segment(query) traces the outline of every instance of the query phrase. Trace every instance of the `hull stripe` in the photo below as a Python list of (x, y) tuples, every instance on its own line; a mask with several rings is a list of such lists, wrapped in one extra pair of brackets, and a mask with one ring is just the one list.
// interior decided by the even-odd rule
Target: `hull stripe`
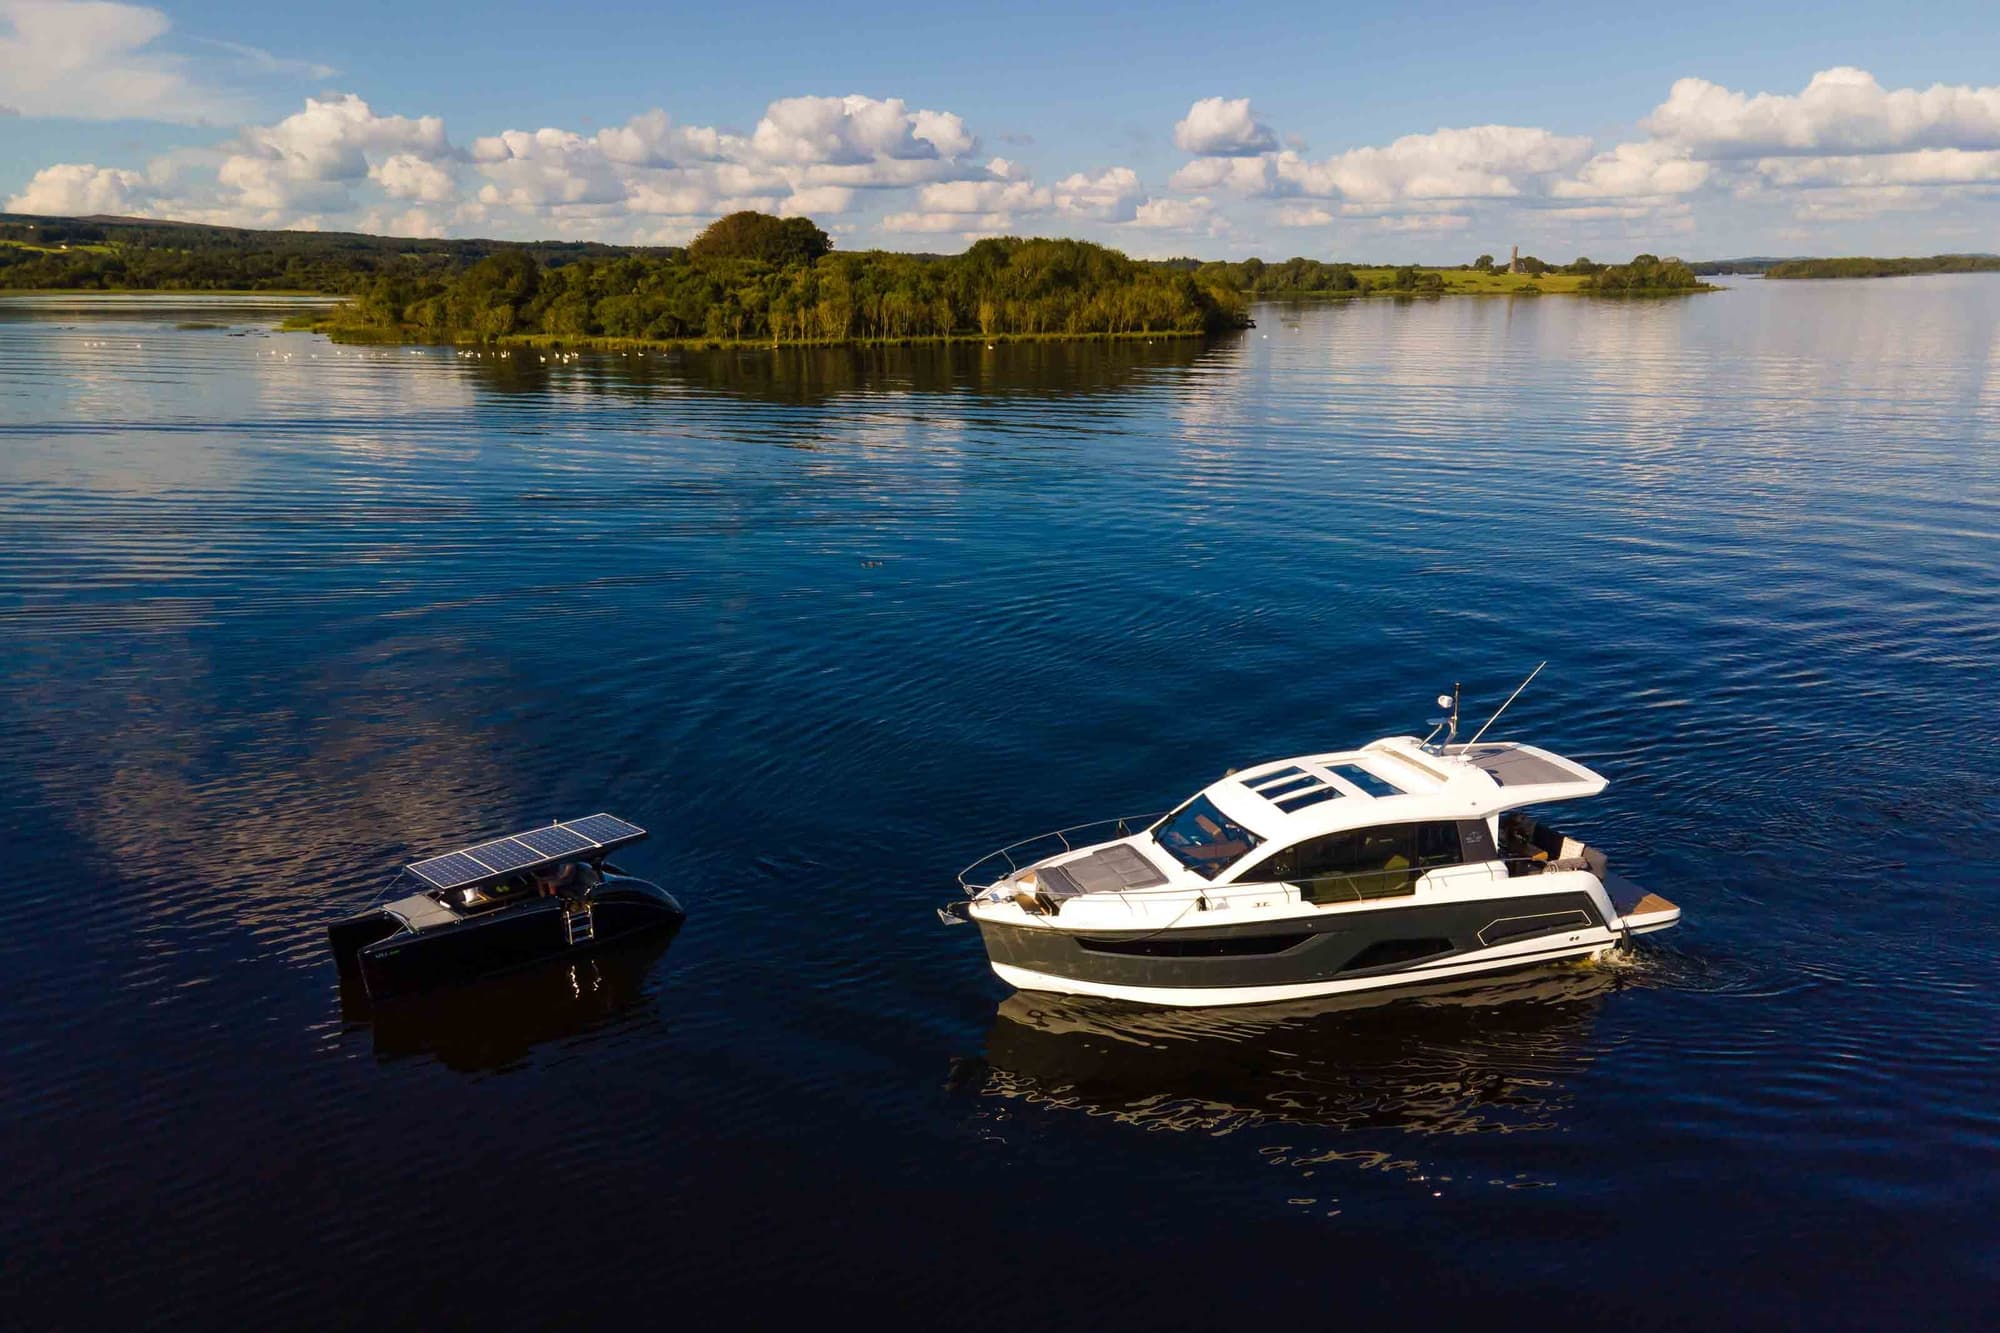
[(1070, 979), (1033, 972), (995, 962), (992, 970), (1004, 981), (1018, 989), (1131, 1000), (1182, 1007), (1256, 1004), (1397, 987), (1439, 978), (1534, 965), (1563, 959), (1600, 956), (1614, 946), (1615, 939), (1601, 939), (1528, 952), (1483, 951), (1470, 956), (1462, 954), (1428, 965), (1382, 975), (1289, 984), (1234, 987), (1131, 986)]

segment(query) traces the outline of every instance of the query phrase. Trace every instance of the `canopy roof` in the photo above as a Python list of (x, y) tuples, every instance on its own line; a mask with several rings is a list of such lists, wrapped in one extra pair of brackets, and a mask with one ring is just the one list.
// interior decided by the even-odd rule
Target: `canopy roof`
[(1415, 738), (1391, 736), (1352, 750), (1267, 762), (1230, 775), (1206, 788), (1204, 794), (1228, 816), (1263, 838), (1289, 840), (1375, 824), (1421, 820), (1479, 818), (1515, 808), (1594, 795), (1603, 790), (1607, 780), (1581, 764), (1530, 745), (1503, 741), (1425, 750)]
[(579, 819), (547, 825), (407, 865), (406, 872), (435, 889), (452, 890), (482, 886), (512, 875), (567, 861), (593, 858), (646, 837), (646, 830), (603, 812)]

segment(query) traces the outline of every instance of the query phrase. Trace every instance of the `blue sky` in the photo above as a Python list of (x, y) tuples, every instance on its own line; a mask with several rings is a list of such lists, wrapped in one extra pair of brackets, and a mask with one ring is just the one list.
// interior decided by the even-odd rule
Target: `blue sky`
[(1083, 235), (1138, 253), (1458, 260), (1517, 242), (1544, 257), (1889, 252), (2000, 248), (2000, 29), (1989, 4), (1705, 4), (1669, 10), (1568, 3), (1489, 8), (1443, 3), (1388, 7), (1023, 4), (1004, 6), (741, 4), (726, 6), (351, 3), (300, 10), (261, 4), (0, 0), (0, 197), (14, 211), (139, 213), (266, 226), (341, 227), (404, 233), (679, 241), (731, 206), (809, 214), (844, 245), (949, 250), (992, 232)]

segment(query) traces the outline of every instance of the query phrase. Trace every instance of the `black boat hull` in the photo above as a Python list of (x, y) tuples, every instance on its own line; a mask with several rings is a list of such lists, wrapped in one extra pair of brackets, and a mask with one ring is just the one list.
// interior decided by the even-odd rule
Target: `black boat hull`
[(609, 877), (589, 897), (587, 933), (570, 922), (574, 907), (560, 898), (541, 898), (472, 916), (450, 924), (411, 929), (391, 913), (379, 908), (329, 927), (329, 940), (343, 976), (358, 977), (371, 1002), (460, 983), (546, 960), (581, 955), (649, 929), (681, 923), (685, 914), (672, 895), (645, 880)]

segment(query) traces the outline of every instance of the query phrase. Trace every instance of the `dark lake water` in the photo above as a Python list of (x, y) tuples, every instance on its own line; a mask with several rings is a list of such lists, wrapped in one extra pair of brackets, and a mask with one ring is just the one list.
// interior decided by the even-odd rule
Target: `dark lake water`
[[(270, 306), (109, 300), (0, 302), (0, 832), (7, 848), (0, 941), (0, 1246), (10, 1327), (643, 1324), (870, 1320), (884, 1326), (1153, 1328), (1548, 1320), (1636, 1328), (1964, 1328), (1986, 1323), (2000, 1288), (2000, 743), (2000, 277), (1757, 284), (1678, 303), (1468, 300), (1258, 310), (1259, 328), (1225, 342), (482, 360), (269, 333)], [(1541, 658), (1550, 664), (1500, 730), (1586, 759), (1613, 782), (1566, 823), (1687, 914), (1628, 961), (1394, 1002), (1175, 1014), (1007, 993), (972, 933), (936, 923), (959, 865), (1017, 835), (1168, 803), (1243, 762), (1415, 731), (1455, 679), (1485, 713)], [(377, 1015), (342, 995), (322, 927), (372, 902), (396, 864), (488, 835), (603, 808), (656, 831), (623, 860), (673, 889), (691, 913), (678, 936)]]

